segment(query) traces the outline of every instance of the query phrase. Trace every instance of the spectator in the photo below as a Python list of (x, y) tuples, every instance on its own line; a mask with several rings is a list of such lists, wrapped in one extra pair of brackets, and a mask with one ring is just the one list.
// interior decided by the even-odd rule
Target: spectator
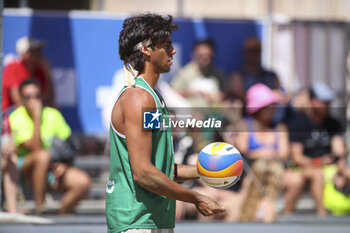
[(13, 213), (17, 212), (17, 167), (16, 169), (17, 160), (16, 147), (13, 142), (11, 136), (11, 131), (9, 123), (8, 116), (4, 115), (2, 123), (2, 140), (1, 138), (2, 148), (1, 165), (3, 180), (3, 184), (4, 194), (6, 202), (7, 211)]
[(196, 41), (192, 55), (192, 60), (175, 75), (171, 83), (172, 87), (188, 100), (193, 107), (206, 107), (222, 99), (222, 91), (224, 87), (226, 79), (224, 73), (219, 68), (215, 67), (212, 63), (215, 51), (214, 44), (210, 39)]
[[(335, 93), (324, 83), (315, 83), (309, 90), (310, 108), (306, 109), (306, 113), (301, 112), (288, 122), (288, 126), (291, 132), (290, 136), (291, 144), (291, 152), (292, 158), (295, 164), (300, 167), (303, 178), (303, 183), (310, 180), (310, 190), (315, 201), (318, 215), (325, 215), (326, 211), (322, 202), (323, 198), (323, 192), (324, 180), (322, 166), (331, 164), (338, 160), (338, 169), (344, 169), (345, 151), (345, 143), (343, 137), (343, 127), (338, 121), (329, 114), (329, 108), (331, 101), (335, 98)], [(301, 192), (303, 185), (296, 188)]]
[(255, 84), (247, 91), (247, 100), (246, 111), (250, 116), (245, 117), (241, 125), (239, 141), (237, 145), (241, 153), (245, 154), (249, 159), (253, 160), (257, 159), (286, 160), (289, 155), (289, 144), (287, 128), (284, 124), (279, 124), (274, 127), (272, 123), (275, 109), (278, 99), (274, 92), (268, 87), (263, 84)]
[(14, 110), (9, 116), (11, 128), (14, 135), (15, 144), (18, 146), (18, 153), (19, 155), (18, 168), (25, 184), (33, 187), (36, 210), (39, 214), (45, 210), (44, 203), (44, 195), (49, 183), (53, 191), (62, 191), (65, 193), (61, 201), (61, 205), (58, 213), (63, 214), (71, 212), (76, 204), (82, 199), (89, 189), (90, 183), (90, 179), (87, 174), (80, 170), (60, 161), (57, 157), (52, 163), (53, 155), (51, 144), (57, 139), (65, 140), (71, 136), (71, 130), (60, 113), (56, 109), (42, 106), (41, 91), (40, 83), (34, 79), (29, 79), (22, 82), (19, 88), (19, 92), (22, 99), (23, 105)]
[(33, 38), (23, 37), (17, 41), (16, 46), (17, 51), (19, 59), (9, 63), (9, 64), (4, 67), (3, 80), (3, 92), (2, 109), (4, 110), (8, 109), (12, 105), (18, 106), (22, 104), (22, 100), (18, 88), (21, 82), (29, 78), (30, 77), (34, 77), (41, 83), (43, 95), (43, 100), (45, 104), (49, 105), (53, 105), (54, 99), (54, 91), (51, 76), (50, 70), (49, 63), (42, 55), (42, 49), (45, 45), (44, 42)]
[(248, 222), (254, 221), (265, 222), (274, 222), (277, 218), (276, 202), (282, 189), (283, 185), (283, 181), (281, 178), (284, 173), (284, 169), (278, 162), (264, 159), (257, 159), (253, 164), (251, 173), (247, 175), (253, 177), (246, 182), (245, 186), (242, 191), (243, 199), (241, 205), (240, 212), (239, 221)]
[(323, 202), (326, 209), (330, 211), (334, 216), (342, 216), (350, 214), (350, 168), (342, 169), (338, 169), (336, 165), (327, 166), (324, 170), (325, 182)]
[[(291, 169), (283, 170), (283, 163), (286, 163), (289, 158), (289, 139), (287, 127), (284, 124), (280, 123), (273, 127), (273, 117), (275, 113), (275, 106), (278, 101), (276, 94), (269, 88), (263, 84), (256, 84), (247, 90), (247, 99), (246, 112), (251, 116), (247, 116), (240, 125), (241, 127), (239, 136), (237, 140), (237, 146), (241, 153), (247, 156), (248, 160), (254, 164), (259, 159), (269, 160), (273, 166), (282, 168), (283, 172), (275, 175), (285, 182), (283, 182), (286, 189), (285, 198), (285, 206), (287, 209), (294, 208), (298, 193), (294, 191), (296, 186), (301, 186), (301, 175)], [(275, 170), (271, 170), (272, 174)], [(251, 180), (246, 182), (252, 182)]]
[(259, 39), (255, 37), (251, 37), (246, 39), (244, 43), (243, 54), (244, 52), (244, 64), (241, 71), (235, 72), (230, 76), (230, 92), (235, 94), (237, 97), (243, 101), (245, 100), (246, 92), (250, 87), (257, 83), (261, 83), (267, 86), (271, 89), (279, 92), (281, 86), (279, 80), (277, 76), (273, 71), (267, 70), (262, 66), (261, 61), (261, 44)]

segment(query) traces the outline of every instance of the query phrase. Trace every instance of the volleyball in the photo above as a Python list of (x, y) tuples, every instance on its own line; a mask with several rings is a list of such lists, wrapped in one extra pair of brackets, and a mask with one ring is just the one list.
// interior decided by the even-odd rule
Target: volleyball
[(201, 151), (198, 156), (197, 163), (197, 169), (200, 179), (205, 182), (208, 186), (219, 189), (223, 189), (228, 188), (236, 183), (239, 179), (242, 173), (243, 169), (243, 163), (241, 155), (239, 151), (235, 147), (228, 143), (222, 142), (214, 142), (204, 147)]

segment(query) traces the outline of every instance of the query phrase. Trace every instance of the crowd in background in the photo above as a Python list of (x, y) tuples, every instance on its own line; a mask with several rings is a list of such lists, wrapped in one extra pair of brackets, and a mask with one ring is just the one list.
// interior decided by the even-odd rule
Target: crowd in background
[[(192, 108), (204, 107), (215, 109), (219, 107), (224, 121), (224, 130), (210, 135), (206, 132), (175, 132), (175, 157), (179, 157), (180, 162), (195, 164), (196, 154), (207, 144), (214, 141), (224, 141), (236, 146), (243, 156), (248, 166), (239, 184), (228, 190), (215, 190), (201, 183), (189, 184), (196, 190), (214, 197), (227, 209), (226, 213), (215, 218), (227, 221), (254, 221), (271, 222), (276, 220), (279, 212), (288, 215), (292, 214), (301, 195), (305, 192), (310, 193), (315, 205), (316, 213), (320, 216), (326, 215), (328, 211), (335, 215), (343, 215), (350, 213), (350, 174), (346, 162), (345, 123), (330, 115), (330, 107), (337, 94), (326, 84), (322, 82), (313, 83), (293, 96), (285, 92), (276, 73), (263, 67), (261, 61), (261, 44), (258, 38), (246, 38), (243, 46), (244, 62), (242, 68), (225, 77), (224, 73), (213, 63), (215, 47), (210, 39), (200, 40), (194, 46), (191, 61), (176, 73), (172, 80), (171, 85), (182, 97), (186, 98)], [(189, 205), (178, 202), (177, 219), (190, 218), (203, 218), (195, 215), (195, 210)], [(283, 198), (283, 207), (277, 205), (279, 198)], [(183, 148), (187, 144), (188, 152)]]
[(49, 63), (42, 55), (42, 49), (46, 44), (42, 41), (24, 36), (17, 41), (16, 47), (19, 57), (5, 66), (3, 74), (3, 93), (2, 104), (3, 114), (2, 151), (2, 165), (4, 189), (7, 212), (17, 212), (17, 203), (18, 193), (24, 194), (28, 192), (33, 193), (35, 204), (34, 214), (45, 214), (48, 210), (45, 204), (45, 195), (48, 190), (64, 193), (61, 199), (61, 205), (57, 213), (64, 214), (72, 212), (77, 203), (85, 196), (89, 189), (91, 181), (89, 176), (83, 171), (71, 165), (79, 146), (73, 136), (69, 126), (60, 112), (52, 106), (54, 102), (54, 95)]
[[(248, 166), (239, 183), (227, 190), (212, 189), (200, 182), (184, 183), (195, 190), (205, 193), (217, 200), (228, 211), (214, 218), (229, 221), (254, 221), (271, 222), (276, 220), (279, 212), (288, 215), (292, 214), (302, 193), (308, 191), (314, 200), (317, 214), (322, 217), (329, 211), (335, 215), (350, 214), (350, 171), (347, 166), (345, 138), (345, 123), (339, 121), (329, 113), (331, 104), (337, 94), (323, 82), (314, 83), (292, 96), (285, 92), (276, 73), (264, 68), (261, 63), (261, 44), (258, 38), (248, 38), (242, 46), (244, 57), (244, 64), (241, 69), (227, 75), (218, 67), (214, 65), (215, 44), (209, 39), (199, 40), (193, 47), (192, 60), (178, 71), (171, 80), (170, 87), (177, 93), (179, 100), (184, 101), (193, 108), (220, 108), (219, 116), (224, 120), (223, 130), (208, 132), (174, 131), (174, 140), (175, 162), (180, 163), (195, 164), (197, 153), (206, 145), (214, 141), (224, 141), (236, 146), (243, 156)], [(17, 187), (32, 187), (37, 213), (45, 212), (44, 197), (46, 190), (60, 191), (64, 193), (59, 213), (64, 214), (72, 211), (74, 206), (81, 200), (88, 191), (91, 181), (86, 173), (72, 166), (73, 153), (77, 150), (70, 129), (60, 112), (54, 108), (54, 95), (49, 63), (42, 55), (42, 49), (45, 45), (42, 41), (25, 37), (16, 42), (19, 59), (6, 65), (3, 75), (3, 112), (2, 167), (5, 199), (7, 212), (16, 212)], [(197, 215), (192, 206), (178, 201), (176, 216), (178, 220), (188, 218), (209, 219)], [(276, 205), (279, 197), (283, 197), (283, 208)]]

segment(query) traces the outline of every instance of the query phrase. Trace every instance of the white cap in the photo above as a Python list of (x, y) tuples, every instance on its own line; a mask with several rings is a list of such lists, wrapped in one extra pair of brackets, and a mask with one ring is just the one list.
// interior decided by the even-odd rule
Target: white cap
[(316, 98), (324, 102), (329, 102), (333, 100), (336, 96), (335, 92), (325, 83), (323, 82), (317, 82), (313, 84), (312, 87), (311, 87), (314, 93)]
[(33, 38), (27, 37), (21, 37), (21, 38), (17, 40), (16, 45), (16, 49), (18, 54), (20, 55), (32, 49), (41, 48), (43, 48), (46, 44), (46, 42), (44, 41)]

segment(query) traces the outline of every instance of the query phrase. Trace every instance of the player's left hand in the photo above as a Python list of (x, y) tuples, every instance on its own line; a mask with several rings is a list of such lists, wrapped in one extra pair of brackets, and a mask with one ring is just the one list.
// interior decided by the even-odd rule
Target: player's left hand
[(225, 212), (225, 208), (221, 207), (215, 200), (207, 196), (200, 194), (198, 195), (200, 195), (198, 203), (196, 205), (197, 210), (203, 215), (206, 216), (210, 216), (216, 214), (223, 213)]

